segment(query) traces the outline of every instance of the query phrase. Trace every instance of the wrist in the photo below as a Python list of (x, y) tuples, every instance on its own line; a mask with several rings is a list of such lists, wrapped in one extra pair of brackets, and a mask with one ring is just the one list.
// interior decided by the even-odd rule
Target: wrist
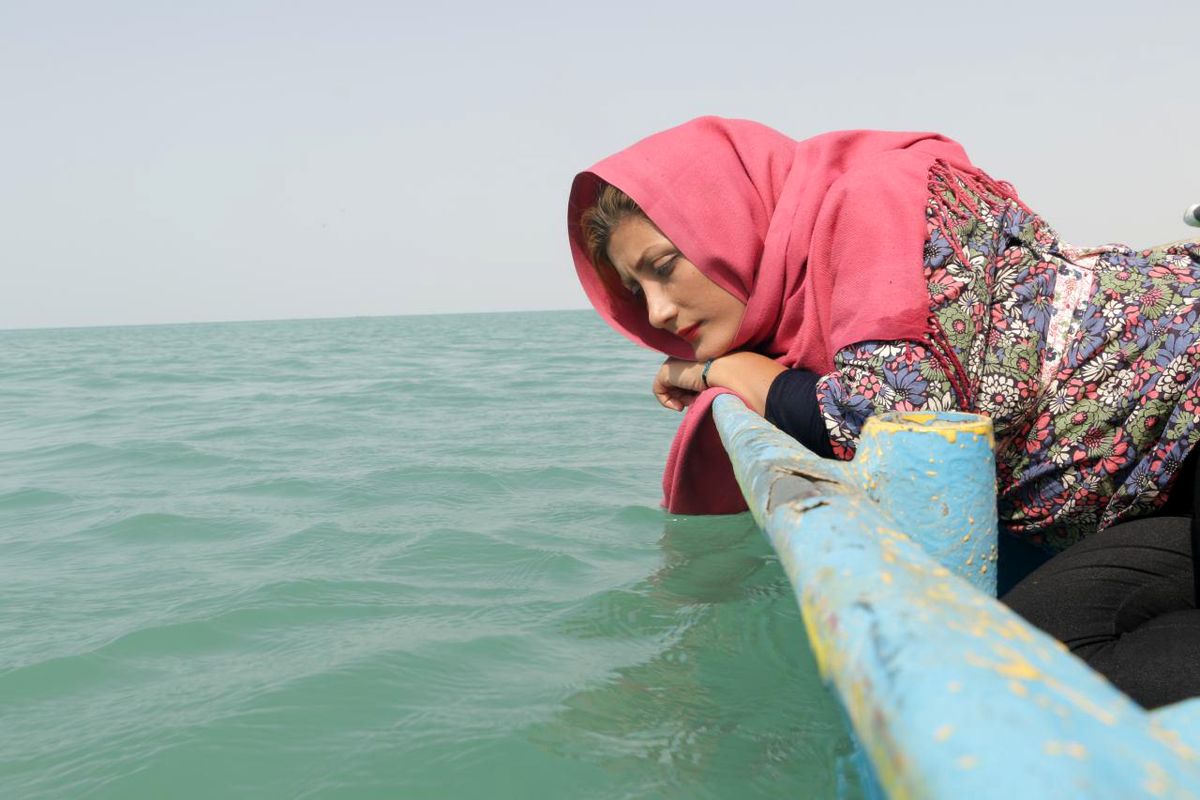
[(712, 359), (707, 374), (707, 387), (721, 387), (737, 393), (755, 411), (760, 414), (764, 412), (767, 393), (772, 382), (779, 373), (786, 371), (786, 367), (761, 354), (744, 351), (739, 351)]
[(757, 354), (741, 352), (733, 352), (713, 358), (705, 362), (699, 362), (702, 376), (707, 364), (707, 387), (736, 388), (733, 384), (737, 384), (738, 376), (746, 356), (755, 357)]

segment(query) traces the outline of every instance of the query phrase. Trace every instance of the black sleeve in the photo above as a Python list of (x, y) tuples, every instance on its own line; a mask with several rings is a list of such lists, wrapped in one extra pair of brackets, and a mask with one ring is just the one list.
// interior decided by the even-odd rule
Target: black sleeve
[(820, 376), (810, 371), (799, 369), (790, 369), (781, 373), (773, 380), (767, 395), (765, 414), (767, 420), (798, 441), (808, 449), (823, 457), (832, 458), (834, 454), (823, 417), (817, 401), (816, 388)]

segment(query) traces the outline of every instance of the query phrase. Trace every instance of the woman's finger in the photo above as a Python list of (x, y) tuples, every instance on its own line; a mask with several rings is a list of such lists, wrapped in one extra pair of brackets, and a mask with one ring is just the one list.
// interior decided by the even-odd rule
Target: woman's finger
[(672, 387), (662, 380), (662, 370), (655, 377), (653, 384), (652, 391), (655, 397), (661, 405), (672, 410), (681, 410), (681, 407), (672, 395)]
[(696, 399), (698, 393), (667, 385), (656, 384), (654, 392), (656, 399), (665, 407), (677, 411), (682, 411)]
[(681, 409), (691, 405), (695, 401), (698, 396), (698, 392), (683, 390), (678, 390), (677, 399), (681, 405)]
[(688, 373), (696, 371), (697, 363), (669, 357), (661, 365), (655, 376), (652, 390), (657, 400), (665, 407), (678, 411), (682, 411), (695, 400), (700, 387), (696, 385), (697, 379)]

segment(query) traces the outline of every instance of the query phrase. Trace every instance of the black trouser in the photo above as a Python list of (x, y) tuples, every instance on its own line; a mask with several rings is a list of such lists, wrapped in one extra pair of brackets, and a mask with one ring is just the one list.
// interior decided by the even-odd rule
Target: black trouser
[(1074, 653), (1144, 707), (1152, 708), (1200, 695), (1200, 612), (1195, 605), (1190, 517), (1157, 517), (1132, 520), (1092, 535), (1042, 565), (1001, 599), (1034, 625), (1063, 642)]

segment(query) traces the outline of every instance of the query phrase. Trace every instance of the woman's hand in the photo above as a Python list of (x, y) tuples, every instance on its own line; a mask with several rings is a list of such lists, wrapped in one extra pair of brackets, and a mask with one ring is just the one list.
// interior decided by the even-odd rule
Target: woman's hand
[(652, 390), (656, 398), (664, 407), (677, 411), (681, 411), (693, 402), (698, 394), (705, 388), (701, 377), (704, 369), (704, 362), (688, 361), (671, 357), (663, 362), (654, 378)]
[[(737, 393), (760, 415), (764, 413), (767, 395), (774, 379), (786, 368), (768, 357), (753, 352), (735, 352), (714, 359), (707, 375), (708, 386), (727, 388)], [(668, 357), (660, 367), (653, 382), (653, 394), (665, 408), (681, 411), (693, 402), (698, 394), (706, 388), (702, 378), (704, 363)]]

